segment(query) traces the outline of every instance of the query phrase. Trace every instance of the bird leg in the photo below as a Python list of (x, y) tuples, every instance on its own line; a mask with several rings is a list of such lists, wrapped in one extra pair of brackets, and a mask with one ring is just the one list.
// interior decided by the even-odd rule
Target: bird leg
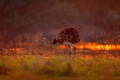
[(74, 51), (75, 56), (76, 54), (76, 47), (73, 47)]
[(67, 46), (68, 46), (68, 53), (71, 57), (71, 53), (70, 46), (73, 44), (67, 41), (66, 41), (62, 43)]
[(70, 44), (69, 46), (68, 44), (68, 54), (71, 56)]
[(64, 44), (68, 46), (68, 51), (70, 56), (71, 55), (70, 46), (72, 46), (74, 51), (74, 55), (76, 55), (76, 45), (72, 44), (71, 42), (65, 41)]
[(76, 47), (73, 43), (71, 46), (72, 46), (74, 51), (74, 55), (76, 55)]

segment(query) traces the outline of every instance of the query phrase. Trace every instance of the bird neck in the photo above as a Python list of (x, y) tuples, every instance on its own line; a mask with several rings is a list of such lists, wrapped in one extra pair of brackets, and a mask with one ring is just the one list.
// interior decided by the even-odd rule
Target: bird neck
[(50, 43), (50, 45), (47, 41), (43, 41), (44, 45), (48, 47), (52, 47), (54, 45)]

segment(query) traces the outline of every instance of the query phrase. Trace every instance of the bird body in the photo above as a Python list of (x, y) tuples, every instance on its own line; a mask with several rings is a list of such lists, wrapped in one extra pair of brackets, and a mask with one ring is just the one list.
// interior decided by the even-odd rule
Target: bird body
[(51, 47), (49, 46), (54, 46), (56, 43), (63, 44), (69, 47), (68, 48), (69, 55), (71, 55), (71, 48), (70, 47), (72, 46), (74, 50), (74, 54), (76, 54), (76, 48), (75, 43), (78, 43), (80, 41), (79, 34), (76, 29), (72, 28), (67, 28), (58, 33), (58, 36), (57, 34), (55, 38), (49, 45), (47, 42), (45, 37), (41, 38), (41, 42), (42, 40), (45, 45)]
[(65, 42), (66, 41), (67, 41), (73, 44), (78, 43), (80, 41), (79, 37), (79, 33), (77, 32), (78, 31), (73, 28), (68, 28), (63, 30), (56, 36), (56, 37), (51, 44), (55, 45), (56, 43), (60, 43), (61, 44)]
[(49, 44), (54, 45), (57, 43), (63, 44), (67, 46), (68, 46), (68, 50), (70, 55), (71, 55), (70, 47), (72, 46), (74, 50), (75, 55), (76, 53), (76, 46), (74, 44), (79, 42), (80, 41), (79, 34), (76, 29), (72, 28), (67, 28), (63, 30), (59, 33), (58, 34), (55, 38), (55, 39)]

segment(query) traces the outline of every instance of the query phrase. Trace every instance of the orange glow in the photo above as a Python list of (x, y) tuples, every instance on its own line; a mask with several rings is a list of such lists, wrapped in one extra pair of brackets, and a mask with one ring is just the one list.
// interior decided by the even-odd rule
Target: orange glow
[[(120, 44), (104, 44), (90, 43), (83, 43), (79, 44), (76, 44), (77, 48), (80, 49), (85, 49), (94, 50), (92, 51), (97, 50), (120, 50)], [(64, 47), (66, 46), (63, 45), (59, 46), (59, 48), (66, 48)]]
[(14, 51), (19, 52), (23, 50), (22, 48), (10, 48), (10, 51)]
[[(114, 50), (120, 50), (120, 44), (105, 44), (91, 43), (79, 43), (81, 44), (76, 44), (78, 50), (79, 49), (88, 49), (94, 51), (107, 50), (105, 51)], [(9, 50), (14, 52), (14, 51), (19, 53), (20, 52), (24, 50), (24, 48), (10, 48)], [(65, 45), (62, 45), (55, 47), (59, 49), (61, 48), (62, 49), (66, 47)]]

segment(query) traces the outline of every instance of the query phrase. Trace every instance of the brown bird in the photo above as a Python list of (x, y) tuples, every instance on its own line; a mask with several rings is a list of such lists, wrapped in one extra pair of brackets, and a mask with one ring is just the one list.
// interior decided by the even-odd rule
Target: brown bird
[(53, 46), (57, 43), (66, 45), (67, 46), (68, 46), (69, 55), (71, 55), (71, 52), (70, 47), (72, 46), (74, 50), (74, 54), (76, 54), (76, 48), (75, 43), (78, 43), (80, 41), (79, 34), (77, 30), (73, 28), (67, 28), (63, 30), (59, 33), (57, 34), (59, 35), (56, 35), (55, 39), (49, 44), (46, 43), (46, 39), (45, 36), (42, 40), (46, 46)]

